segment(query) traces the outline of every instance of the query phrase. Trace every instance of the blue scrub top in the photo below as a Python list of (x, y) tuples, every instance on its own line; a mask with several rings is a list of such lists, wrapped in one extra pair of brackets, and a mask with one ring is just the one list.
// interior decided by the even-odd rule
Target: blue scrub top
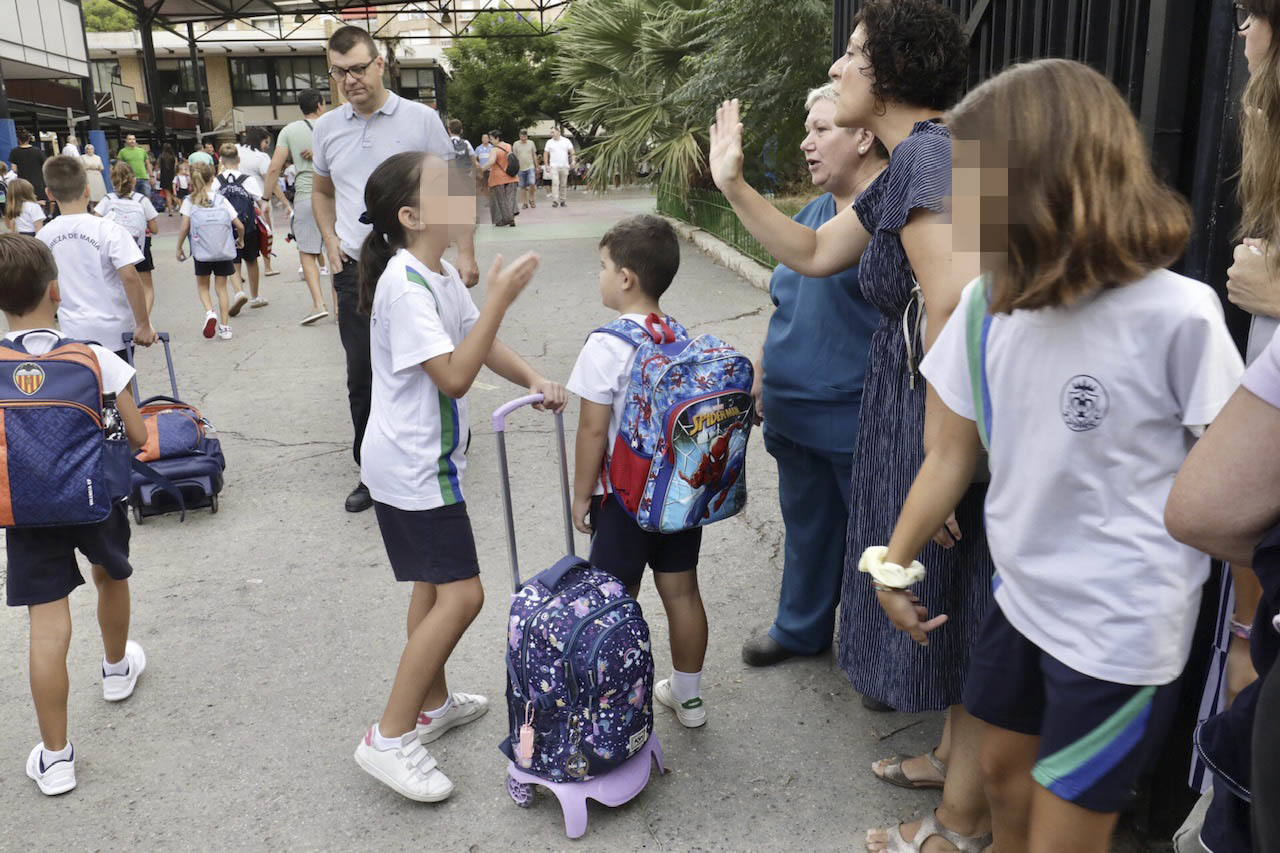
[[(828, 278), (809, 278), (779, 264), (772, 276), (769, 292), (776, 307), (770, 322), (764, 349), (763, 390), (766, 428), (802, 445), (829, 452), (853, 453), (870, 341), (881, 313), (861, 296), (857, 265)], [(809, 203), (793, 219), (815, 230), (836, 215), (835, 200), (829, 192)]]

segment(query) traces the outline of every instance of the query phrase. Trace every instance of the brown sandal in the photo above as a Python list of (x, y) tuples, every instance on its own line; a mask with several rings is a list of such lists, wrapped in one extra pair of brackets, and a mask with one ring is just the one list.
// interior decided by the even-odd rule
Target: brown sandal
[(880, 779), (898, 787), (920, 790), (943, 789), (947, 772), (947, 764), (936, 757), (935, 751), (931, 749), (923, 756), (934, 768), (942, 778), (938, 780), (929, 779), (923, 780), (914, 780), (907, 776), (903, 769), (903, 763), (916, 756), (895, 755), (882, 772), (877, 771), (873, 764), (873, 771)]
[(961, 853), (982, 853), (992, 842), (992, 834), (972, 837), (963, 836), (944, 827), (938, 820), (935, 813), (931, 813), (922, 820), (921, 825), (914, 838), (909, 841), (903, 838), (900, 825), (886, 829), (888, 842), (882, 853), (919, 853), (929, 838), (936, 836), (940, 837), (951, 843)]

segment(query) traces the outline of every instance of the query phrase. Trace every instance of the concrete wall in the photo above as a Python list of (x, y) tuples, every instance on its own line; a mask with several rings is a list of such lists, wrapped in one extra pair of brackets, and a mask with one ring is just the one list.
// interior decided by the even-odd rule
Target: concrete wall
[(233, 108), (229, 72), (229, 63), (226, 55), (217, 55), (209, 52), (203, 54), (201, 58), (205, 68), (208, 90), (206, 97), (208, 98), (212, 120), (217, 127)]

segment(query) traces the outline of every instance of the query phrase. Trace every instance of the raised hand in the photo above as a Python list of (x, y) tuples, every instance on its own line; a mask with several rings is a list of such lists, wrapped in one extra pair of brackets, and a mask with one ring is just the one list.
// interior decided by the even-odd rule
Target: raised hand
[(535, 252), (527, 252), (511, 264), (503, 268), (502, 263), (503, 259), (500, 254), (495, 258), (488, 275), (488, 293), (490, 297), (502, 300), (504, 304), (509, 305), (516, 299), (532, 278), (540, 262), (540, 258)]
[(743, 161), (742, 138), (743, 127), (739, 119), (739, 100), (725, 100), (717, 110), (715, 120), (710, 129), (710, 152), (709, 159), (713, 179), (717, 187), (722, 191), (726, 191), (742, 180)]

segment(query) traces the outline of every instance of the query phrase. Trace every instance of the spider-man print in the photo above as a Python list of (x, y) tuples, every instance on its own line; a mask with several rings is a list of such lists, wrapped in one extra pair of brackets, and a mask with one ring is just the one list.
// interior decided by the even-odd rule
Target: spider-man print
[(745, 427), (744, 422), (738, 421), (729, 425), (728, 429), (712, 442), (708, 452), (704, 453), (693, 476), (689, 477), (682, 472), (678, 475), (697, 491), (685, 519), (685, 525), (690, 528), (701, 524), (704, 519), (709, 517), (711, 510), (720, 510), (741, 473), (740, 466), (729, 468), (731, 439), (734, 432)]

